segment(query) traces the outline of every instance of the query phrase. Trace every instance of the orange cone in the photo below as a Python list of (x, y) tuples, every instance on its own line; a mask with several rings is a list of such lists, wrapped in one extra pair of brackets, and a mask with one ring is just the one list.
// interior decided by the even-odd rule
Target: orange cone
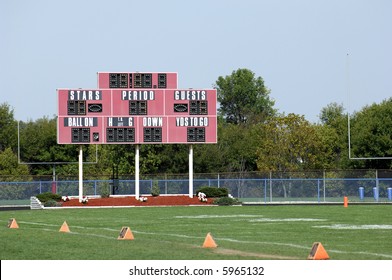
[(214, 248), (218, 247), (210, 233), (208, 233), (206, 237), (202, 247), (205, 248)]
[(134, 238), (133, 234), (129, 227), (123, 227), (118, 237), (118, 240), (133, 240)]
[(15, 229), (19, 228), (19, 227), (15, 219), (13, 218), (12, 217), (9, 221), (8, 226), (8, 228), (15, 228)]
[(346, 196), (344, 196), (344, 206), (345, 208), (348, 207), (348, 197)]
[(314, 242), (311, 251), (308, 257), (308, 260), (325, 260), (329, 259), (329, 256), (323, 246), (320, 242)]
[(65, 220), (61, 227), (59, 231), (60, 232), (70, 232), (70, 230), (66, 222)]

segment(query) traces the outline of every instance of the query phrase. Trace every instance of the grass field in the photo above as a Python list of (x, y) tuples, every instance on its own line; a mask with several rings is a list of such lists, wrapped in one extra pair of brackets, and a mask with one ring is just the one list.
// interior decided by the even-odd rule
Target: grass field
[[(347, 208), (340, 206), (244, 206), (222, 207), (149, 207), (90, 209), (24, 210), (14, 211), (0, 211), (0, 218), (0, 260), (36, 259), (43, 260), (173, 260), (237, 259), (304, 260), (309, 255), (313, 242), (321, 242), (332, 260), (392, 260), (392, 205), (352, 205)], [(129, 226), (133, 233), (135, 240), (117, 240), (122, 226)], [(201, 248), (208, 231), (212, 234), (219, 247), (214, 249)], [(15, 218), (19, 226), (18, 230), (6, 227), (10, 218)], [(58, 231), (65, 220), (69, 226), (71, 233), (63, 233)]]

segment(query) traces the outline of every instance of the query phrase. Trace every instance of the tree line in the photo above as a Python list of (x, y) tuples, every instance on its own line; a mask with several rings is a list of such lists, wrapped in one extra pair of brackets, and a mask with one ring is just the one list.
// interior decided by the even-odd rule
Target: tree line
[[(228, 76), (219, 76), (214, 86), (217, 90), (219, 106), (218, 111), (218, 143), (194, 145), (194, 173), (202, 173), (268, 171), (288, 172), (327, 169), (391, 169), (391, 160), (374, 159), (362, 160), (350, 160), (348, 145), (348, 117), (343, 106), (334, 102), (321, 109), (318, 123), (310, 123), (304, 116), (291, 113), (285, 114), (279, 112), (270, 96), (270, 89), (266, 87), (262, 77), (257, 77), (250, 69), (237, 69)], [(0, 175), (15, 177), (33, 175), (49, 175), (53, 172), (51, 164), (19, 164), (19, 160), (26, 163), (76, 162), (78, 157), (78, 145), (57, 145), (57, 117), (43, 117), (33, 121), (19, 122), (20, 137), (18, 146), (18, 123), (14, 116), (14, 111), (6, 102), (0, 105)], [(351, 157), (392, 157), (392, 98), (377, 104), (371, 104), (350, 115)], [(188, 145), (171, 144), (167, 145), (140, 145), (140, 174), (181, 174), (188, 173)], [(98, 160), (96, 164), (84, 165), (85, 175), (111, 175), (114, 169), (120, 174), (134, 174), (134, 158), (135, 150), (133, 145), (84, 145), (84, 160), (91, 162), (96, 160), (96, 149), (98, 149)], [(57, 175), (78, 175), (78, 164), (56, 164)]]

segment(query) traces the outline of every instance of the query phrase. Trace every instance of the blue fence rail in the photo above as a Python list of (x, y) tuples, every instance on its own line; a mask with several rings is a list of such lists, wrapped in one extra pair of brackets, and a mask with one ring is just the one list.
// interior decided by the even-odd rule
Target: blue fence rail
[[(230, 194), (244, 202), (300, 202), (342, 202), (344, 196), (348, 196), (350, 202), (392, 202), (392, 178), (305, 178), (289, 178), (279, 179), (273, 178), (241, 179), (212, 178), (214, 179), (193, 179), (195, 193), (200, 187), (207, 186), (228, 189)], [(75, 180), (65, 180), (56, 182), (48, 181), (14, 182), (0, 182), (0, 205), (10, 205), (28, 203), (30, 197), (45, 192), (54, 192), (61, 195), (78, 196), (79, 182)], [(91, 196), (98, 196), (104, 193), (109, 193), (113, 195), (135, 195), (135, 180), (130, 180), (84, 180), (83, 185), (84, 195)], [(182, 194), (187, 195), (189, 191), (189, 181), (185, 179), (177, 179), (163, 180), (152, 179), (139, 181), (141, 195), (150, 195), (154, 184), (158, 184), (161, 195)]]

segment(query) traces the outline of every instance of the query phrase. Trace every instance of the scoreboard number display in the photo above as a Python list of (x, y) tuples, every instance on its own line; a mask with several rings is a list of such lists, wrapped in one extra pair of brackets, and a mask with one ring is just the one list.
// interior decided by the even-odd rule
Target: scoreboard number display
[(122, 73), (118, 72), (114, 73), (110, 73), (98, 72), (98, 88), (128, 88), (137, 89), (144, 88), (142, 89), (155, 88), (161, 89), (172, 88), (177, 88), (177, 73), (141, 73), (137, 72), (131, 73)]
[(217, 94), (215, 89), (177, 89), (177, 73), (173, 73), (103, 72), (98, 74), (98, 89), (57, 89), (58, 103), (57, 140), (59, 144), (167, 144), (217, 143), (217, 116), (216, 112), (217, 100)]

